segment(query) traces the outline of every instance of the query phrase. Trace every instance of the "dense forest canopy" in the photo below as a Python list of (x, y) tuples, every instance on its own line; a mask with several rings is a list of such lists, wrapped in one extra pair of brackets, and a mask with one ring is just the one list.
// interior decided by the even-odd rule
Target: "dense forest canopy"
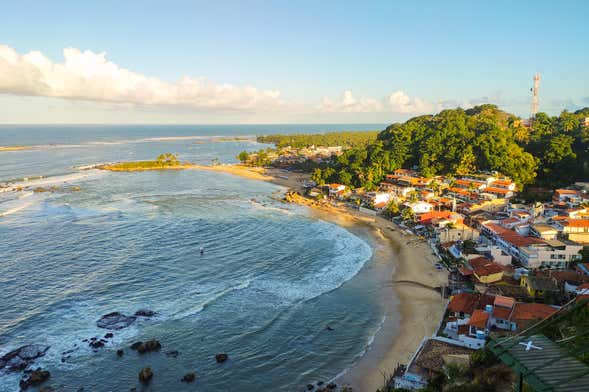
[(365, 146), (370, 143), (374, 142), (377, 138), (379, 131), (343, 131), (341, 132), (331, 132), (323, 134), (297, 134), (287, 135), (277, 134), (257, 137), (257, 141), (261, 143), (267, 143), (274, 144), (279, 148), (290, 146), (294, 148), (306, 148), (312, 146), (317, 146), (328, 147), (332, 146), (353, 147)]
[(538, 113), (531, 127), (526, 127), (518, 117), (500, 110), (495, 105), (485, 104), (467, 110), (459, 109), (445, 110), (435, 115), (426, 115), (413, 118), (403, 123), (392, 124), (379, 134), (376, 141), (347, 149), (342, 155), (314, 168), (313, 178), (319, 182), (339, 182), (356, 187), (375, 188), (385, 175), (398, 168), (417, 168), (426, 176), (440, 175), (459, 176), (478, 171), (497, 171), (514, 179), (520, 187), (531, 184), (553, 188), (568, 185), (576, 181), (589, 180), (589, 128), (584, 125), (585, 118), (589, 116), (589, 107), (572, 113), (564, 111), (558, 116), (551, 117), (544, 113)]

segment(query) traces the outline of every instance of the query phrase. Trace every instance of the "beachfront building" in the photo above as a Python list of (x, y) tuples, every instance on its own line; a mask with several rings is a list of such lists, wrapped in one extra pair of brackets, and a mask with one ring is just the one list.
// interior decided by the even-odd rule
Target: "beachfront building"
[(405, 203), (406, 206), (411, 209), (414, 214), (423, 214), (431, 212), (433, 209), (433, 205), (427, 202), (423, 201), (418, 201), (410, 203)]
[(439, 337), (425, 338), (409, 362), (404, 372), (394, 378), (394, 387), (401, 389), (419, 390), (425, 387), (429, 379), (443, 370), (450, 364), (459, 364), (468, 365), (469, 357), (473, 350), (462, 346), (451, 340)]
[(331, 198), (335, 198), (340, 199), (344, 197), (346, 189), (346, 186), (342, 184), (333, 183), (328, 185), (329, 191), (329, 197)]
[(481, 225), (481, 231), (506, 253), (512, 256), (525, 267), (530, 269), (545, 268), (566, 268), (570, 263), (581, 259), (579, 252), (583, 246), (572, 244), (568, 244), (555, 240), (543, 240), (537, 237), (523, 236), (512, 230), (507, 229), (495, 223), (486, 222)]

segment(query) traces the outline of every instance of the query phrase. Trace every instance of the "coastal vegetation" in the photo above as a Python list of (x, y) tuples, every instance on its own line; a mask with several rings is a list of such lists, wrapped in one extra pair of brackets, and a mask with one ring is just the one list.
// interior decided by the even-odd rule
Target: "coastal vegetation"
[(426, 177), (438, 175), (461, 176), (481, 171), (496, 171), (513, 179), (521, 189), (525, 186), (552, 187), (566, 186), (589, 176), (589, 129), (586, 124), (589, 107), (571, 113), (565, 110), (558, 116), (550, 116), (544, 113), (538, 113), (530, 126), (516, 116), (505, 112), (490, 103), (465, 110), (460, 108), (443, 111), (435, 115), (426, 115), (415, 117), (403, 123), (392, 124), (378, 134), (375, 140), (371, 140), (369, 135), (360, 143), (348, 143), (348, 133), (332, 133), (323, 140), (315, 135), (309, 135), (308, 140), (301, 135), (275, 135), (257, 138), (261, 142), (275, 142), (278, 148), (296, 143), (300, 147), (311, 143), (347, 146), (342, 154), (318, 163), (310, 162), (303, 166), (312, 173), (312, 179), (319, 184), (335, 182), (354, 187), (362, 187), (368, 190), (376, 188), (386, 174), (400, 168), (416, 168)]
[(332, 146), (353, 147), (360, 147), (365, 146), (375, 141), (378, 137), (379, 131), (343, 131), (339, 132), (330, 132), (323, 134), (290, 134), (292, 135), (276, 134), (256, 137), (259, 143), (275, 144), (277, 148), (281, 148), (289, 146), (295, 148), (306, 148), (312, 146), (321, 146), (328, 147)]
[(151, 170), (174, 169), (182, 169), (190, 166), (192, 164), (180, 162), (177, 155), (172, 153), (165, 153), (159, 155), (155, 160), (141, 161), (120, 162), (99, 166), (100, 169), (114, 171), (134, 171)]

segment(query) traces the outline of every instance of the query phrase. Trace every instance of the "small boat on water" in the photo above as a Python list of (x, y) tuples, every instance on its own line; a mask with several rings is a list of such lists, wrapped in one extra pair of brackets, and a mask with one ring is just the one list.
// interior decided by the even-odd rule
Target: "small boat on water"
[(199, 250), (201, 257), (204, 253), (204, 247), (201, 246)]

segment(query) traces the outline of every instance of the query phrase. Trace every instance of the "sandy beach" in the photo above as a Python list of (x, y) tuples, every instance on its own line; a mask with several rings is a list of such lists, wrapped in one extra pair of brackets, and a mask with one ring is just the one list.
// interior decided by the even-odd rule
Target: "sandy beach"
[[(447, 282), (447, 271), (437, 271), (434, 266), (437, 260), (428, 244), (415, 236), (403, 233), (393, 223), (382, 218), (365, 214), (351, 208), (313, 203), (303, 203), (311, 208), (312, 213), (317, 218), (343, 226), (353, 232), (356, 227), (367, 229), (376, 245), (372, 263), (389, 274), (381, 281), (379, 289), (379, 297), (385, 309), (385, 322), (364, 356), (358, 360), (352, 368), (336, 380), (337, 384), (353, 386), (354, 391), (373, 392), (382, 387), (399, 363), (407, 363), (425, 336), (430, 336), (437, 328), (445, 303), (438, 292), (428, 287), (437, 287)], [(304, 181), (308, 180), (308, 175), (275, 169), (252, 168), (239, 165), (220, 165), (193, 168), (223, 172), (257, 180), (268, 181), (301, 192)]]

